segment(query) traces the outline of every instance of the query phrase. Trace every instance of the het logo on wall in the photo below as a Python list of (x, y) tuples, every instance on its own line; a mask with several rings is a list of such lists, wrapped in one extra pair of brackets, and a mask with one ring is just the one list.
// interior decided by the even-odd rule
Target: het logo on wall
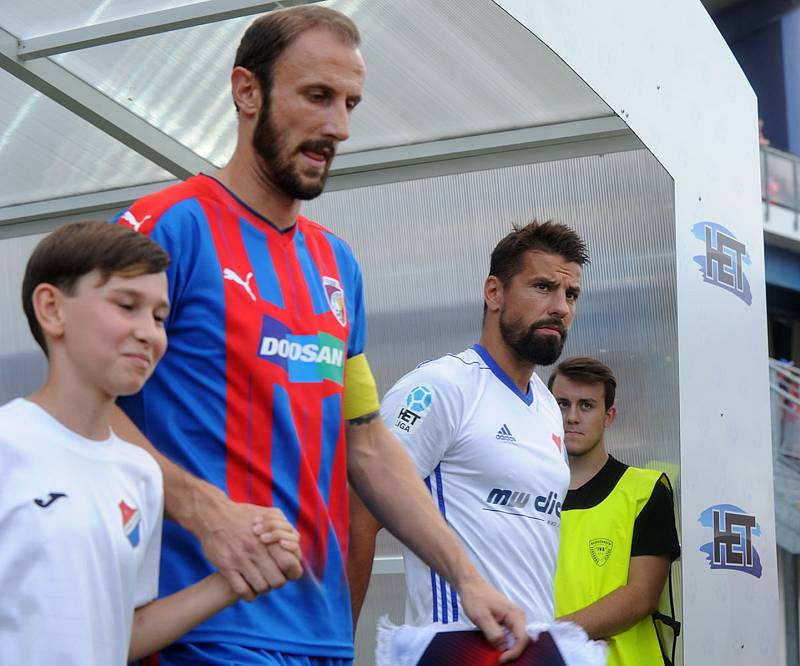
[(699, 550), (705, 554), (711, 569), (725, 569), (738, 571), (760, 578), (762, 574), (762, 566), (759, 554), (753, 543), (753, 538), (761, 536), (761, 530), (754, 516), (731, 504), (718, 504), (710, 507), (701, 513), (698, 520), (702, 526), (712, 530), (713, 540), (701, 546)]
[(738, 240), (734, 234), (723, 226), (715, 222), (703, 221), (692, 226), (692, 234), (705, 245), (705, 253), (692, 258), (698, 264), (704, 281), (731, 293), (748, 305), (752, 303), (752, 293), (745, 271), (745, 266), (750, 266), (752, 260), (747, 251), (745, 244)]

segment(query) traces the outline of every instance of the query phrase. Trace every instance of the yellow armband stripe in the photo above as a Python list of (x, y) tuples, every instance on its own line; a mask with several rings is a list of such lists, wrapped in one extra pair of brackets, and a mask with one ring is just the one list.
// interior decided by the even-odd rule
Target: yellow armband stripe
[(345, 421), (356, 419), (379, 410), (380, 404), (376, 384), (365, 355), (361, 354), (347, 359), (345, 367), (344, 414)]

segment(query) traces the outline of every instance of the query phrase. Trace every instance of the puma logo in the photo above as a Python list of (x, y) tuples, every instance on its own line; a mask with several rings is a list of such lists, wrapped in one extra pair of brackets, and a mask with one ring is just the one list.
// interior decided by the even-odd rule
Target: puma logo
[(223, 272), (223, 278), (226, 280), (230, 280), (244, 288), (253, 301), (257, 301), (249, 283), (253, 276), (253, 272), (249, 272), (244, 281), (236, 272), (226, 267)]
[(50, 492), (48, 499), (44, 500), (37, 498), (33, 500), (35, 504), (41, 508), (46, 508), (61, 498), (65, 498), (68, 496), (64, 493), (58, 493)]
[(129, 211), (127, 211), (122, 215), (122, 219), (128, 223), (134, 230), (138, 232), (140, 228), (147, 220), (151, 218), (151, 215), (147, 215), (140, 220), (136, 220), (138, 219)]

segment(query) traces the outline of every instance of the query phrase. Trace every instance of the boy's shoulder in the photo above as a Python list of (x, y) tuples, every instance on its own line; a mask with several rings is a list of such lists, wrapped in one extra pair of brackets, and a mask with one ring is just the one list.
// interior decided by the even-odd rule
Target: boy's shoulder
[(27, 448), (28, 443), (33, 434), (42, 427), (41, 421), (38, 417), (36, 406), (23, 398), (16, 398), (0, 406), (0, 440), (4, 444), (3, 448), (7, 453), (10, 448)]
[(115, 454), (119, 462), (136, 470), (141, 474), (158, 485), (159, 487), (163, 486), (163, 480), (161, 470), (154, 457), (144, 449), (113, 434)]
[(112, 432), (110, 441), (103, 443), (90, 442), (59, 423), (39, 406), (23, 398), (18, 398), (0, 406), (0, 454), (8, 461), (20, 457), (33, 464), (39, 459), (52, 461), (54, 456), (71, 458), (75, 456), (84, 460), (93, 459), (100, 464), (112, 464), (121, 468), (129, 475), (146, 482), (159, 489), (163, 488), (163, 481), (159, 465), (146, 450), (122, 439)]

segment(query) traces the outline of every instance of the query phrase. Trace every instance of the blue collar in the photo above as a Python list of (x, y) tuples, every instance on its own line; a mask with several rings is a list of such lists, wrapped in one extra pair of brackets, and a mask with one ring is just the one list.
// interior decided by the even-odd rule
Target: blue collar
[(485, 348), (479, 344), (474, 344), (472, 348), (481, 358), (500, 381), (504, 384), (518, 397), (529, 406), (533, 403), (533, 392), (529, 383), (527, 392), (523, 394), (518, 387), (498, 364), (494, 360)]

